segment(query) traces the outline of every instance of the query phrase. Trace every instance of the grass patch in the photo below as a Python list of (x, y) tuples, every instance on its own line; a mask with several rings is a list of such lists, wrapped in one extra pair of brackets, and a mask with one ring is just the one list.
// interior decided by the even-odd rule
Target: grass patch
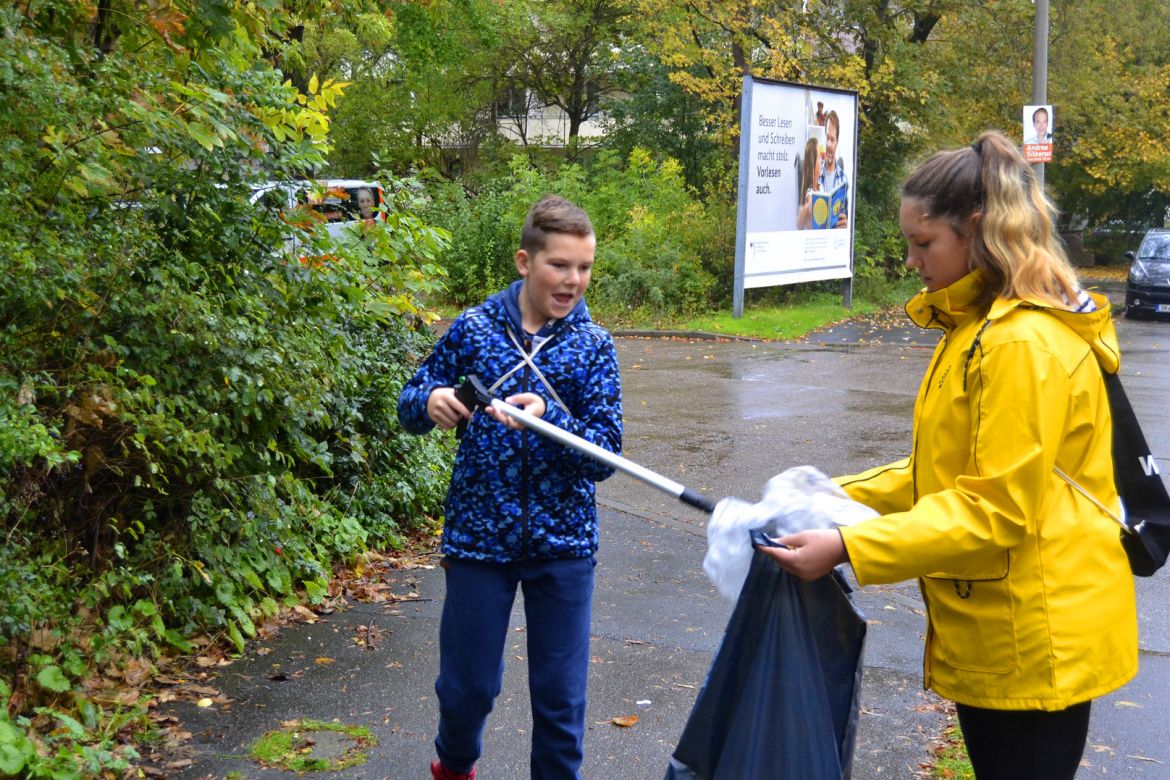
[(967, 754), (960, 729), (957, 723), (953, 722), (945, 727), (937, 744), (933, 749), (933, 760), (931, 765), (929, 777), (938, 780), (975, 780), (975, 776)]
[(612, 330), (630, 329), (695, 331), (737, 337), (771, 340), (799, 338), (818, 328), (902, 305), (921, 288), (916, 275), (892, 280), (876, 280), (858, 279), (855, 284), (852, 308), (844, 308), (838, 281), (814, 283), (746, 291), (743, 317), (733, 318), (730, 308), (679, 315), (665, 315), (655, 312), (632, 310), (612, 312), (600, 307), (591, 307), (595, 320)]
[(1095, 266), (1076, 269), (1083, 284), (1091, 286), (1094, 281), (1104, 280), (1113, 281), (1126, 281), (1132, 264), (1127, 263), (1122, 265)]
[(730, 311), (709, 312), (685, 317), (663, 318), (636, 318), (622, 327), (693, 331), (738, 337), (767, 340), (800, 338), (815, 329), (837, 322), (876, 311), (878, 307), (866, 302), (856, 302), (851, 310), (842, 305), (840, 294), (814, 293), (800, 301), (787, 304), (755, 307), (745, 307), (742, 317), (735, 319)]
[[(364, 764), (368, 761), (367, 749), (378, 743), (367, 727), (305, 719), (282, 722), (280, 729), (270, 731), (261, 736), (253, 745), (251, 753), (253, 758), (266, 766), (283, 768), (295, 772), (318, 771), (336, 771)], [(339, 750), (335, 748), (318, 755), (316, 735), (323, 732), (340, 734), (349, 739), (350, 744)]]
[[(852, 308), (843, 307), (841, 293), (824, 289), (825, 283), (748, 291), (755, 300), (745, 300), (743, 317), (733, 318), (730, 308), (685, 314), (667, 314), (647, 309), (613, 309), (590, 301), (590, 310), (595, 321), (610, 330), (653, 330), (702, 332), (734, 337), (768, 340), (783, 340), (799, 338), (818, 328), (901, 305), (918, 291), (920, 284), (916, 276), (877, 283), (860, 279), (856, 285)], [(462, 309), (447, 304), (440, 303), (433, 305), (443, 322), (450, 322)]]

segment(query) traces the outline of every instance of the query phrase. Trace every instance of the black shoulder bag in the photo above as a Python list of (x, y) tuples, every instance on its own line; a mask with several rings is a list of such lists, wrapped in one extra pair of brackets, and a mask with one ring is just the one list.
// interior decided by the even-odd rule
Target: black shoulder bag
[[(1084, 496), (1121, 525), (1121, 542), (1129, 560), (1132, 572), (1137, 576), (1150, 577), (1165, 564), (1170, 553), (1170, 499), (1153, 456), (1118, 375), (1102, 371), (1111, 410), (1113, 439), (1112, 443), (1115, 483), (1123, 508), (1123, 517), (1117, 517), (1068, 475), (1056, 467), (1056, 473)], [(988, 319), (977, 334), (967, 358), (969, 363), (980, 344), (980, 336), (992, 320)]]
[(1103, 373), (1112, 414), (1114, 467), (1116, 484), (1125, 512), (1125, 527), (1121, 533), (1121, 541), (1135, 575), (1146, 577), (1151, 576), (1165, 564), (1170, 553), (1170, 499), (1152, 454), (1118, 375)]

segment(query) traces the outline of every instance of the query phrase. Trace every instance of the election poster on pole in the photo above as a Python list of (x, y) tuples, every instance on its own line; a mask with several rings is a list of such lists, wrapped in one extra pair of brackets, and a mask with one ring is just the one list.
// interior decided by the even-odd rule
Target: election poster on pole
[(1030, 163), (1052, 163), (1053, 149), (1053, 135), (1055, 128), (1052, 105), (1026, 105), (1023, 109), (1023, 141), (1022, 148), (1026, 161)]
[(851, 294), (858, 135), (858, 100), (856, 92), (747, 77), (743, 79), (734, 305), (734, 317), (742, 316), (744, 289), (844, 278), (847, 305)]

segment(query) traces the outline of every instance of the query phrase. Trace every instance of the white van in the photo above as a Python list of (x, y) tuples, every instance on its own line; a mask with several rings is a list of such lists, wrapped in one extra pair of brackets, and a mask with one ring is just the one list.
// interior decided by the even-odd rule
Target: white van
[(384, 190), (378, 182), (353, 179), (328, 179), (265, 183), (254, 187), (251, 201), (276, 210), (288, 221), (302, 221), (307, 226), (319, 222), (325, 224), (330, 235), (337, 236), (347, 227), (359, 224), (363, 221), (384, 220)]

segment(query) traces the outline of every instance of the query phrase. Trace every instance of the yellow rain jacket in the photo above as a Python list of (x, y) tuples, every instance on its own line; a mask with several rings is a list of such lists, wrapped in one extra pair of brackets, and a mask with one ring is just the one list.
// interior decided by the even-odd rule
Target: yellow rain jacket
[(838, 480), (851, 497), (883, 515), (841, 530), (852, 565), (860, 584), (892, 583), (918, 576), (928, 615), (924, 667), (924, 686), (955, 702), (986, 708), (1060, 710), (1119, 688), (1137, 672), (1137, 625), (1133, 578), (1119, 540), (1119, 525), (1055, 473), (1058, 467), (1111, 511), (1121, 514), (1113, 478), (1110, 412), (1101, 373), (1119, 370), (1119, 352), (1107, 300), (1096, 294), (1097, 312), (1073, 313), (1030, 301), (997, 299), (986, 313), (973, 307), (984, 281), (976, 271), (945, 289), (915, 296), (906, 311), (917, 325), (944, 331), (921, 385), (915, 405), (913, 448), (909, 459)]

